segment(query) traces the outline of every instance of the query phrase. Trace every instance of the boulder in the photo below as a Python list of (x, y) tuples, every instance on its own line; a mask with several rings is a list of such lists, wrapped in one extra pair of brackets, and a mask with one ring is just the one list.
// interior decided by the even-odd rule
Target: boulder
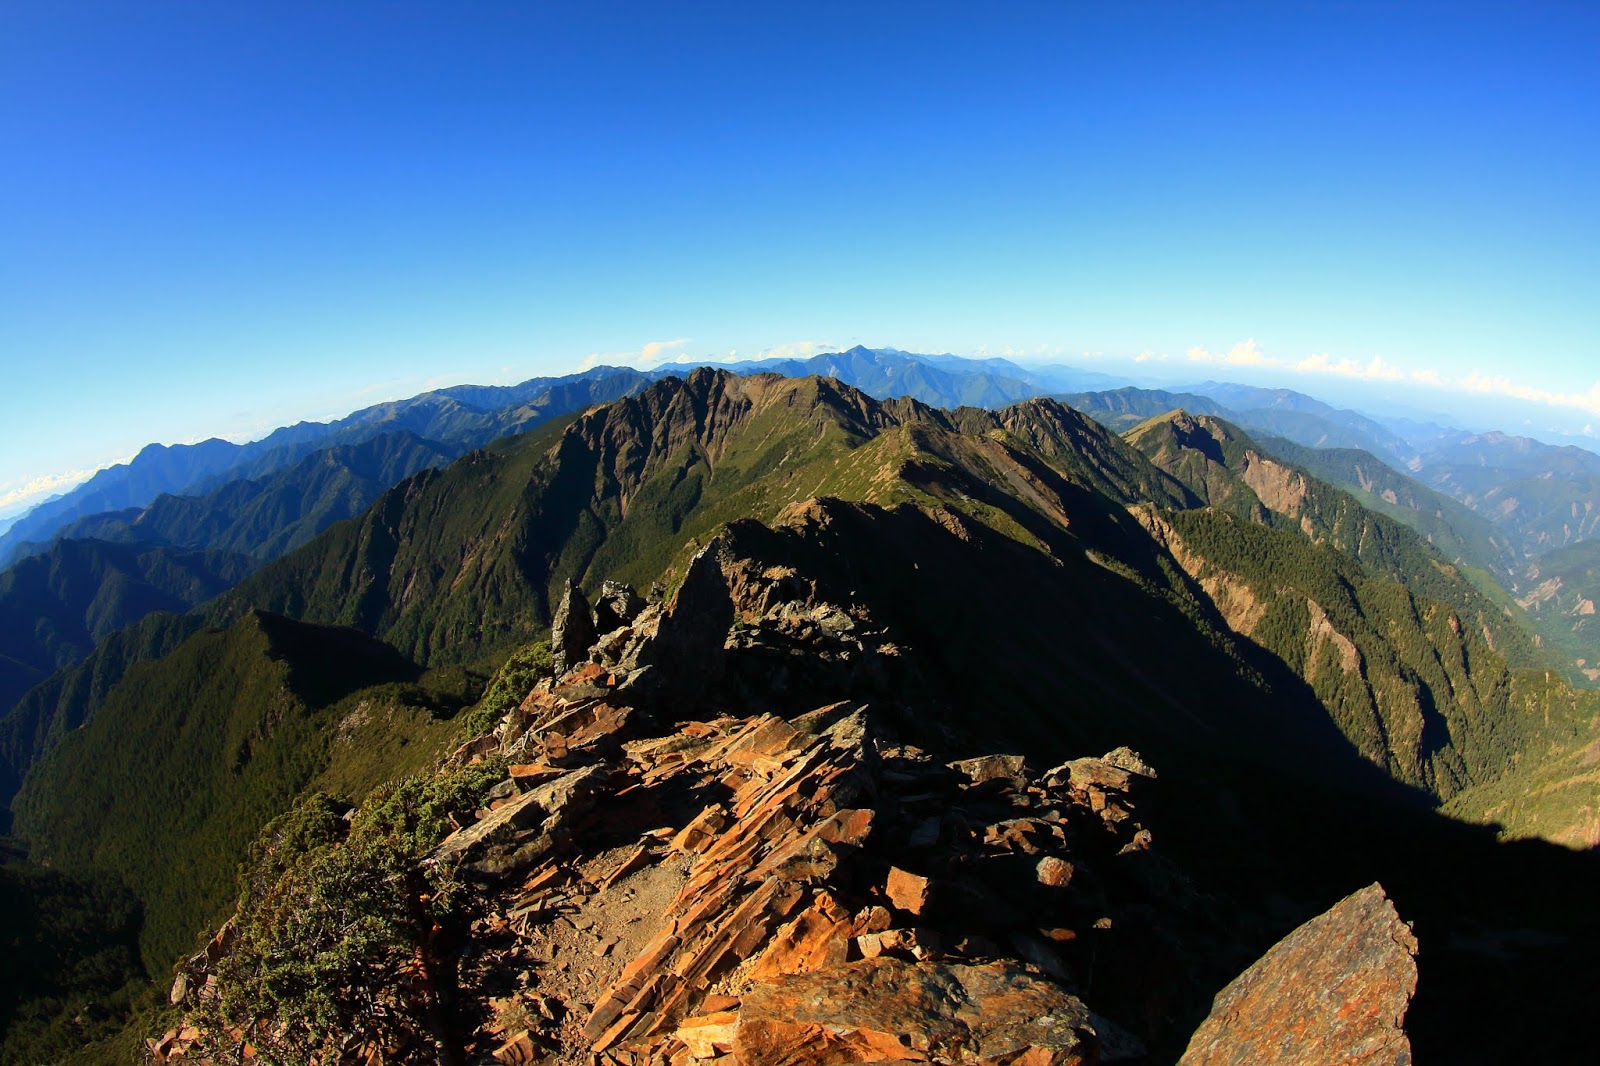
[(966, 775), (977, 785), (995, 780), (1002, 780), (1018, 787), (1022, 786), (1026, 780), (1024, 757), (1019, 755), (1002, 755), (998, 754), (956, 761), (948, 765)]
[(551, 645), (555, 674), (558, 678), (588, 659), (588, 651), (598, 639), (587, 598), (574, 580), (568, 578), (552, 621)]
[(1075, 872), (1074, 864), (1055, 856), (1046, 856), (1040, 859), (1036, 867), (1037, 880), (1044, 885), (1052, 887), (1064, 887), (1070, 884)]
[(771, 1065), (878, 1061), (1023, 1062), (1061, 1066), (1094, 1061), (1096, 1038), (1088, 1008), (1056, 984), (1030, 976), (1015, 962), (994, 962), (980, 966), (907, 961), (886, 955), (814, 972), (787, 975), (757, 986), (744, 996), (734, 1042), (736, 1061)]
[(733, 605), (717, 559), (715, 542), (700, 550), (689, 563), (682, 583), (664, 612), (653, 607), (640, 612), (632, 626), (632, 636), (617, 661), (617, 670), (626, 676), (618, 688), (619, 694), (637, 695), (641, 702), (671, 704), (696, 701), (704, 696), (723, 676), (726, 660), (725, 642), (733, 620)]
[(908, 872), (898, 867), (891, 867), (885, 886), (885, 891), (892, 905), (898, 909), (914, 915), (921, 915), (928, 904), (930, 889), (930, 883), (928, 878)]
[(1179, 1066), (1244, 1066), (1268, 1062), (1284, 1066), (1321, 1066), (1330, 1062), (1358, 1066), (1405, 1066), (1411, 1062), (1410, 1045), (1402, 1023), (1417, 982), (1416, 939), (1376, 882), (1350, 896), (1289, 934), (1230, 984), (1215, 999), (1211, 1013), (1190, 1040)]

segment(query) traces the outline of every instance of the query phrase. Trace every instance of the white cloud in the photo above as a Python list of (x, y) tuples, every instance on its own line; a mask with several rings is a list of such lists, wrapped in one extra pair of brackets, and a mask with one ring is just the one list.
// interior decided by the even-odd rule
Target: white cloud
[[(1369, 381), (1400, 381), (1407, 377), (1407, 373), (1376, 354), (1365, 364), (1350, 358), (1334, 359), (1325, 352), (1311, 355), (1292, 364), (1291, 368), (1302, 373), (1319, 373)], [(1275, 361), (1268, 361), (1273, 365), (1281, 365)], [(1431, 375), (1432, 371), (1420, 372)]]
[[(1442, 382), (1436, 372), (1428, 370), (1408, 372), (1376, 354), (1364, 363), (1349, 357), (1335, 358), (1327, 353), (1316, 353), (1294, 360), (1267, 355), (1252, 337), (1236, 344), (1225, 353), (1215, 353), (1197, 345), (1185, 353), (1190, 362), (1225, 366), (1290, 370), (1298, 373), (1330, 375), (1366, 381), (1401, 381), (1407, 378), (1426, 383)], [(1148, 361), (1145, 356), (1138, 356), (1136, 362)]]
[(1193, 362), (1250, 367), (1281, 366), (1282, 361), (1268, 358), (1261, 350), (1252, 337), (1236, 344), (1226, 353), (1213, 353), (1201, 347), (1190, 348), (1186, 354), (1189, 360)]
[(1459, 383), (1459, 387), (1469, 391), (1484, 394), (1496, 394), (1555, 407), (1575, 408), (1600, 415), (1600, 380), (1583, 393), (1561, 392), (1519, 384), (1504, 375), (1488, 375), (1475, 370)]
[[(728, 362), (810, 358), (818, 355), (836, 353), (843, 350), (836, 344), (806, 340), (800, 340), (773, 345), (762, 349), (752, 355), (744, 355), (737, 349), (729, 349), (723, 359)], [(682, 364), (699, 363), (706, 357), (684, 354), (672, 361)]]
[(128, 463), (134, 457), (130, 455), (95, 467), (55, 474), (40, 475), (19, 483), (14, 481), (0, 487), (0, 516), (7, 516), (27, 510), (49, 496), (67, 491), (86, 481), (95, 474), (112, 466)]
[(1168, 361), (1169, 357), (1168, 353), (1154, 353), (1147, 350), (1134, 356), (1134, 362), (1139, 363), (1146, 363), (1155, 362), (1164, 363)]
[(683, 347), (689, 343), (688, 337), (664, 341), (650, 341), (644, 345), (639, 354), (642, 360), (648, 362), (656, 362), (661, 361), (661, 353)]
[(1081, 352), (1075, 353), (1062, 347), (1042, 344), (1029, 348), (1009, 344), (1000, 346), (985, 344), (977, 347), (973, 352), (975, 358), (1001, 358), (1025, 363), (1046, 360), (1056, 360), (1067, 358), (1098, 359), (1102, 353)]
[(638, 351), (626, 352), (591, 353), (582, 360), (579, 365), (580, 371), (604, 365), (632, 365), (644, 368), (648, 368), (667, 361), (663, 354), (685, 346), (691, 341), (688, 337), (663, 341), (647, 341)]
[[(1584, 392), (1563, 392), (1520, 384), (1504, 375), (1488, 374), (1475, 370), (1464, 378), (1448, 378), (1431, 368), (1409, 369), (1401, 367), (1376, 354), (1364, 362), (1350, 357), (1335, 357), (1327, 353), (1317, 353), (1295, 360), (1266, 355), (1252, 338), (1236, 344), (1226, 353), (1214, 353), (1202, 347), (1191, 347), (1186, 354), (1190, 362), (1226, 366), (1279, 369), (1305, 374), (1334, 376), (1370, 382), (1405, 382), (1437, 389), (1453, 389), (1487, 395), (1499, 395), (1553, 407), (1572, 408), (1600, 415), (1600, 381)], [(1136, 363), (1148, 361), (1146, 353), (1134, 358)]]
[(799, 359), (809, 358), (817, 355), (837, 352), (841, 350), (838, 346), (830, 343), (802, 340), (779, 344), (763, 349), (755, 358), (763, 360), (792, 358)]

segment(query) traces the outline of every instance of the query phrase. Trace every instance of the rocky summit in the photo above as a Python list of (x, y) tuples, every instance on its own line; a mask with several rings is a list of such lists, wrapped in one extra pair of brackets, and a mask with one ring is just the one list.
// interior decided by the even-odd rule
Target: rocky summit
[[(414, 1020), (367, 1039), (257, 1012), (220, 1023), (230, 969), (250, 949), (231, 921), (179, 973), (170, 996), (190, 1018), (147, 1046), (154, 1062), (304, 1061), (321, 1063), (676, 1064), (961, 1063), (1030, 1066), (1152, 1061), (1143, 1033), (1169, 1044), (1184, 1032), (1170, 1005), (1191, 993), (1192, 974), (1147, 947), (1172, 931), (1177, 913), (1206, 906), (1163, 852), (1146, 800), (1159, 772), (1128, 747), (1047, 767), (1015, 752), (953, 759), (909, 742), (870, 702), (836, 701), (785, 717), (750, 705), (745, 714), (683, 717), (716, 687), (749, 694), (750, 679), (727, 667), (740, 648), (775, 643), (871, 668), (863, 641), (885, 651), (869, 620), (815, 599), (804, 576), (733, 555), (722, 541), (697, 553), (670, 601), (652, 603), (612, 582), (592, 606), (576, 585), (565, 589), (552, 642), (561, 666), (488, 731), (459, 746), (440, 774), (486, 765), (504, 770), (481, 807), (420, 859), (430, 884), (457, 883), (469, 902), (456, 930), (435, 929), (387, 986), (370, 989), (373, 1013)], [(1185, 1062), (1287, 1061), (1260, 1050), (1312, 1033), (1315, 1062), (1348, 1046), (1322, 1034), (1356, 1013), (1354, 1040), (1378, 1040), (1386, 1054), (1406, 1045), (1399, 1025), (1415, 975), (1403, 926), (1375, 887), (1298, 931), (1225, 991)]]

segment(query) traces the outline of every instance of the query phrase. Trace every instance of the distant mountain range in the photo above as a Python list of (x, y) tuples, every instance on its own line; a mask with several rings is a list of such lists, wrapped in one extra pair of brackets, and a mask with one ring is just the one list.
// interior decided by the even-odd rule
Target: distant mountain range
[(314, 452), (336, 445), (354, 445), (387, 433), (407, 431), (424, 440), (451, 445), (464, 450), (538, 424), (543, 419), (638, 390), (652, 378), (627, 369), (603, 368), (560, 378), (536, 378), (515, 386), (461, 386), (424, 393), (409, 399), (378, 404), (329, 423), (301, 423), (276, 430), (260, 440), (241, 445), (214, 438), (194, 445), (148, 445), (132, 461), (102, 470), (78, 488), (38, 506), (16, 520), (0, 538), (0, 563), (24, 553), (28, 542), (46, 543), (71, 521), (92, 515), (147, 506), (159, 496), (206, 493), (230, 481), (258, 479), (292, 466)]
[[(1590, 568), (1569, 563), (1600, 527), (1600, 456), (1574, 447), (1554, 447), (1526, 438), (1387, 423), (1290, 391), (1207, 381), (1184, 393), (1126, 387), (1094, 392), (1069, 390), (1106, 382), (1109, 376), (1062, 367), (1026, 367), (1006, 359), (973, 359), (858, 347), (803, 359), (732, 363), (732, 372), (830, 376), (880, 398), (906, 396), (939, 408), (997, 408), (1039, 395), (1052, 394), (1119, 431), (1170, 410), (1228, 418), (1298, 465), (1355, 495), (1366, 505), (1412, 528), (1476, 577), (1480, 589), (1523, 615), (1569, 678), (1600, 681), (1600, 648), (1592, 645)], [(666, 365), (650, 371), (600, 367), (564, 378), (535, 378), (515, 386), (458, 386), (364, 409), (332, 423), (292, 425), (244, 446), (213, 440), (190, 446), (150, 446), (130, 463), (103, 471), (81, 487), (26, 514), (0, 538), (0, 558), (19, 559), (73, 539), (239, 554), (264, 563), (305, 542), (331, 524), (358, 515), (384, 491), (423, 468), (440, 465), (477, 446), (594, 404), (629, 395), (683, 368)], [(39, 663), (0, 659), (0, 712), (39, 676)], [(16, 598), (0, 605), (0, 620), (21, 628), (43, 604)], [(1559, 549), (1568, 553), (1540, 564), (1541, 556)]]

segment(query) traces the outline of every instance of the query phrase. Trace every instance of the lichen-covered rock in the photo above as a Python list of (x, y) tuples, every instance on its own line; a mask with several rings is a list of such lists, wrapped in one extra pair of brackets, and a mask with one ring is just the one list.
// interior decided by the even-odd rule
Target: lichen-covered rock
[(1405, 1066), (1411, 1062), (1410, 1043), (1401, 1024), (1417, 982), (1416, 939), (1377, 883), (1358, 891), (1289, 934), (1222, 991), (1214, 1001), (1212, 1012), (1193, 1036), (1179, 1066), (1255, 1066), (1266, 1062), (1283, 1066), (1324, 1066), (1333, 1062), (1353, 1066)]
[(1094, 1061), (1095, 1035), (1090, 1013), (1080, 1000), (1053, 983), (1032, 977), (1010, 960), (978, 965), (908, 962), (882, 955), (819, 972), (789, 975), (756, 987), (744, 997), (733, 1047), (741, 1062), (813, 1064), (880, 1061), (1003, 1062), (1025, 1061), (1060, 1066)]
[(552, 620), (551, 647), (557, 677), (587, 660), (589, 650), (597, 639), (590, 607), (582, 591), (570, 578), (565, 584), (562, 596)]
[(631, 624), (646, 606), (645, 600), (631, 587), (621, 582), (608, 579), (602, 583), (601, 591), (593, 606), (593, 614), (596, 631), (600, 634), (606, 634)]

